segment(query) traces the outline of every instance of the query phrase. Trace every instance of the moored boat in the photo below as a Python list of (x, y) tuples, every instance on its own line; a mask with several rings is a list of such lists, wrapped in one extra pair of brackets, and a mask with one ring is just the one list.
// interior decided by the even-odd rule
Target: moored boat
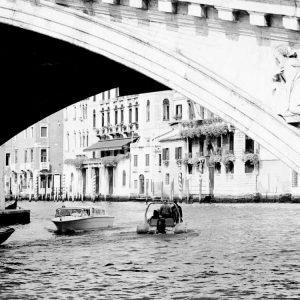
[(70, 231), (81, 231), (95, 230), (104, 228), (108, 228), (113, 226), (114, 217), (107, 215), (105, 209), (100, 207), (95, 206), (65, 207), (63, 207), (56, 210), (55, 218), (52, 219), (52, 221), (56, 226), (58, 231), (63, 233)]
[[(165, 201), (166, 204), (171, 207), (170, 205), (173, 204), (172, 214), (168, 216), (162, 216), (159, 212), (160, 208), (158, 207), (163, 203), (151, 202), (149, 203), (146, 209), (144, 219), (144, 223), (137, 226), (137, 233), (141, 234), (150, 233), (154, 234), (155, 233), (164, 233), (168, 234), (173, 233), (183, 233), (187, 232), (186, 228), (186, 224), (182, 221), (182, 213), (174, 202), (169, 202)], [(152, 211), (152, 214), (149, 213)], [(150, 217), (148, 216), (153, 215)]]
[(8, 227), (2, 227), (4, 228), (0, 228), (0, 244), (1, 244), (7, 240), (15, 230), (14, 228)]

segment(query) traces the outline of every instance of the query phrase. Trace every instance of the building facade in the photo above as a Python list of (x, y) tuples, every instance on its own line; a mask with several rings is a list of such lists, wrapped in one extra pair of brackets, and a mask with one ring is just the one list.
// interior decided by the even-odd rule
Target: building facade
[(75, 200), (116, 197), (132, 199), (137, 198), (152, 198), (171, 197), (190, 199), (190, 197), (203, 199), (208, 195), (222, 198), (231, 197), (250, 197), (259, 194), (265, 197), (272, 197), (284, 194), (300, 195), (298, 174), (285, 165), (257, 143), (240, 131), (216, 116), (206, 109), (196, 104), (172, 90), (136, 95), (120, 96), (118, 89), (112, 89), (76, 103), (28, 128), (5, 144), (6, 154), (6, 169), (5, 180), (7, 196), (47, 198), (61, 197)]
[(6, 156), (5, 167), (5, 194), (7, 198), (15, 197), (43, 199), (52, 199), (62, 197), (63, 191), (63, 182), (62, 171), (63, 167), (62, 152), (63, 126), (63, 112), (59, 111), (40, 121), (26, 129), (4, 144)]

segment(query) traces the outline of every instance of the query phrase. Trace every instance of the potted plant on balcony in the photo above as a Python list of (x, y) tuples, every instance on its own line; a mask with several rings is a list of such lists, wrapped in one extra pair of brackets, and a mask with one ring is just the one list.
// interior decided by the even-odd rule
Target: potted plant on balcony
[(245, 152), (242, 158), (243, 162), (251, 161), (249, 162), (252, 163), (256, 168), (259, 164), (259, 154), (255, 153), (254, 153)]

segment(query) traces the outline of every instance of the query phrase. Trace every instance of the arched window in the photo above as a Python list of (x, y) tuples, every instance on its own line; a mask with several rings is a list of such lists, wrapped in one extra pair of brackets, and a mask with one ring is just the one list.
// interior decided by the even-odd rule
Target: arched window
[(87, 131), (86, 138), (86, 145), (88, 148), (89, 144), (89, 134)]
[(147, 100), (146, 109), (146, 122), (149, 122), (150, 120), (150, 102), (151, 101)]
[(97, 111), (93, 110), (93, 128), (97, 127), (96, 126), (96, 112)]
[(168, 99), (164, 99), (163, 102), (163, 121), (169, 121), (169, 101)]
[(132, 106), (130, 102), (129, 107), (129, 123), (132, 123)]
[(221, 163), (220, 162), (216, 162), (215, 165), (215, 172), (218, 174), (222, 173), (221, 172)]
[(115, 107), (115, 125), (119, 124), (118, 123), (118, 109), (116, 105)]
[(122, 179), (122, 183), (124, 187), (126, 184), (126, 172), (127, 171), (123, 170)]
[(234, 173), (234, 163), (231, 161), (230, 161), (225, 165), (226, 167), (226, 173)]
[(82, 147), (82, 139), (81, 132), (79, 132), (79, 147)]
[(84, 133), (83, 134), (83, 141), (82, 146), (85, 147), (85, 143), (86, 137)]
[(252, 173), (254, 170), (254, 163), (249, 160), (245, 162), (245, 173)]

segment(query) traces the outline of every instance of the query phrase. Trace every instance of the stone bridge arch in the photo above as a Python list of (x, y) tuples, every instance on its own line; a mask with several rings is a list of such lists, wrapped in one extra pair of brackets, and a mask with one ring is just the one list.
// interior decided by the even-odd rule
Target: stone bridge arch
[(260, 101), (217, 74), (195, 59), (184, 54), (162, 41), (160, 36), (155, 40), (155, 34), (149, 38), (137, 24), (133, 26), (125, 26), (120, 22), (112, 21), (112, 16), (107, 15), (101, 19), (87, 14), (73, 8), (64, 7), (48, 1), (38, 0), (39, 5), (35, 5), (30, 2), (22, 0), (3, 0), (0, 4), (0, 22), (44, 34), (73, 44), (104, 56), (139, 72), (175, 90), (212, 111), (228, 122), (229, 122), (254, 139), (289, 166), (300, 173), (300, 134), (295, 128), (287, 124), (273, 113)]

